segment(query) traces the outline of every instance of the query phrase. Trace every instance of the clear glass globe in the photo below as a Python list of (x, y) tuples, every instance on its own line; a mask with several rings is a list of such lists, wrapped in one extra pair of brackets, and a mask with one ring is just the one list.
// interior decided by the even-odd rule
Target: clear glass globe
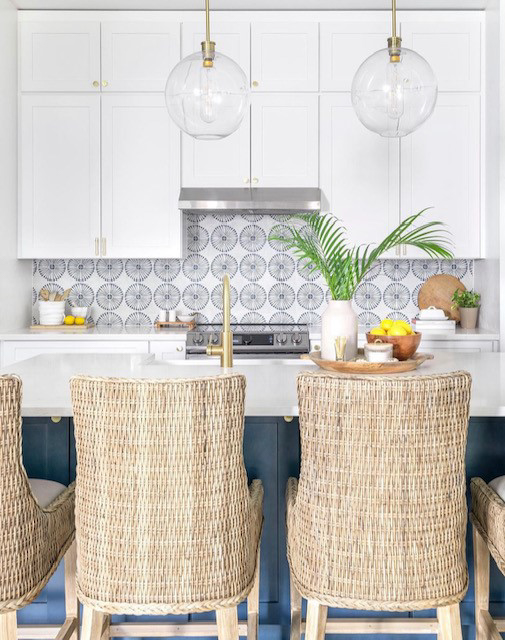
[(170, 115), (179, 128), (197, 139), (209, 140), (223, 138), (237, 130), (245, 114), (249, 104), (249, 88), (246, 75), (232, 59), (216, 51), (212, 67), (203, 66), (203, 52), (197, 52), (185, 58), (174, 67), (167, 80), (165, 92), (166, 103)]
[(438, 90), (436, 77), (427, 61), (414, 51), (404, 48), (398, 49), (400, 61), (392, 62), (390, 58), (390, 49), (386, 48), (373, 54), (362, 63), (354, 77), (351, 91), (353, 105), (359, 119), (365, 127), (385, 137), (403, 137), (415, 131), (432, 113), (436, 103)]

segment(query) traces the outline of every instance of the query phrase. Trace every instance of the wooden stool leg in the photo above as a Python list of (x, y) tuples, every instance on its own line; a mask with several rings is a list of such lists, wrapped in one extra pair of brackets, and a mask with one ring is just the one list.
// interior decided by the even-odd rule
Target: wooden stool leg
[(307, 615), (305, 635), (305, 640), (324, 640), (327, 615), (327, 607), (314, 600), (309, 599), (307, 602)]
[(259, 593), (260, 571), (260, 552), (258, 548), (256, 570), (253, 587), (247, 599), (247, 640), (258, 640), (259, 609)]
[(17, 620), (16, 611), (5, 613), (0, 614), (0, 640), (17, 640)]
[(474, 525), (473, 528), (473, 548), (474, 570), (475, 592), (475, 610), (476, 640), (485, 640), (489, 637), (486, 628), (489, 621), (485, 613), (489, 611), (489, 590), (490, 568), (490, 553), (484, 540)]
[(108, 640), (110, 636), (110, 632), (111, 616), (109, 615), (105, 615), (104, 617), (102, 631), (102, 640)]
[(460, 615), (460, 609), (459, 604), (456, 604), (438, 608), (437, 611), (437, 616), (439, 624), (439, 636), (441, 640), (462, 640), (462, 635)]
[(231, 607), (231, 608), (216, 610), (216, 616), (218, 632), (218, 640), (238, 640), (239, 636), (238, 623), (238, 616), (237, 607)]
[(290, 605), (291, 617), (290, 640), (300, 640), (301, 632), (301, 616), (302, 598), (295, 585), (294, 584), (291, 572), (290, 573)]
[(102, 635), (103, 626), (105, 614), (94, 610), (90, 607), (84, 604), (83, 609), (82, 625), (81, 636), (81, 640), (100, 640)]
[(71, 640), (78, 640), (80, 624), (79, 617), (79, 604), (76, 592), (76, 542), (74, 541), (67, 551), (64, 558), (65, 584), (65, 597), (66, 619), (75, 619), (75, 629), (70, 637)]

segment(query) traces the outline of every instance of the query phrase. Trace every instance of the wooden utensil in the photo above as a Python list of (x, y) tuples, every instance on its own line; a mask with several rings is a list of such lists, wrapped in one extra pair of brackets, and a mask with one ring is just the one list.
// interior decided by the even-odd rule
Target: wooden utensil
[(465, 291), (466, 287), (460, 280), (453, 276), (445, 274), (439, 274), (431, 277), (423, 284), (419, 292), (418, 301), (418, 305), (420, 309), (425, 309), (431, 306), (443, 309), (448, 317), (459, 322), (460, 316), (458, 308), (452, 310), (452, 296), (456, 290)]
[[(423, 362), (434, 358), (432, 354), (417, 353), (410, 359), (402, 361), (375, 363), (365, 361), (361, 362), (355, 360), (345, 361), (322, 360), (320, 350), (309, 354), (304, 354), (301, 359), (310, 359), (322, 369), (331, 372), (345, 374), (392, 374), (408, 372), (417, 369)], [(364, 358), (364, 353), (363, 349), (358, 349), (358, 359)]]

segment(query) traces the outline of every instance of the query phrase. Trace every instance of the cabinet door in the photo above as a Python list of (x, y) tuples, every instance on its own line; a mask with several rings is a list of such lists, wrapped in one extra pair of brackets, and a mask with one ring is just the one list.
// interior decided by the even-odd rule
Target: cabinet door
[(318, 186), (318, 96), (309, 94), (271, 94), (253, 96), (251, 126), (252, 136), (252, 183), (260, 187), (297, 187)]
[(7, 341), (3, 343), (2, 368), (15, 363), (44, 354), (148, 354), (150, 344), (146, 341), (120, 341), (116, 340), (98, 341), (90, 341), (81, 339), (71, 340), (53, 340), (35, 341), (31, 340), (19, 341)]
[(21, 97), (20, 136), (20, 193), (19, 258), (35, 258), (66, 257), (81, 258), (94, 256), (100, 229), (100, 95), (72, 94), (26, 94)]
[[(402, 216), (408, 216), (427, 207), (433, 207), (426, 218), (444, 221), (452, 235), (453, 251), (457, 257), (480, 258), (480, 176), (481, 172), (480, 125), (480, 96), (473, 94), (439, 94), (435, 111), (428, 121), (417, 131), (402, 140), (401, 168), (402, 178)], [(407, 248), (408, 255), (424, 255), (415, 249)]]
[(178, 200), (180, 185), (180, 133), (169, 117), (167, 113), (163, 94), (141, 95), (130, 94), (118, 95), (102, 95), (102, 221), (103, 253), (108, 257), (179, 257), (181, 250), (181, 214), (178, 208)]
[(20, 91), (100, 91), (100, 22), (20, 22)]
[(367, 130), (357, 118), (351, 103), (350, 93), (321, 96), (320, 144), (321, 186), (325, 200), (323, 209), (330, 211), (345, 224), (350, 242), (354, 244), (380, 243), (399, 223), (399, 141), (383, 138)]
[(185, 338), (181, 340), (171, 340), (173, 341), (164, 340), (163, 342), (153, 341), (150, 344), (150, 353), (155, 355), (156, 360), (166, 361), (175, 360), (184, 360), (185, 358), (186, 343)]
[(319, 41), (318, 24), (309, 22), (256, 22), (251, 24), (251, 75), (253, 91), (318, 91)]
[(432, 15), (432, 19), (421, 17), (413, 21), (409, 16), (401, 19), (401, 33), (403, 46), (414, 50), (426, 59), (431, 66), (437, 78), (439, 91), (480, 91), (481, 85), (481, 29), (480, 18), (474, 16), (469, 20), (454, 20), (456, 12), (452, 12), (446, 17), (442, 17), (438, 14)]
[(125, 21), (123, 22), (103, 22), (101, 29), (102, 57), (102, 81), (103, 91), (144, 91), (163, 92), (170, 72), (180, 59), (180, 23), (156, 21)]
[(359, 21), (323, 22), (320, 26), (321, 78), (321, 91), (350, 91), (354, 76), (359, 66), (371, 55), (377, 51), (387, 47), (387, 39), (390, 35), (390, 21)]

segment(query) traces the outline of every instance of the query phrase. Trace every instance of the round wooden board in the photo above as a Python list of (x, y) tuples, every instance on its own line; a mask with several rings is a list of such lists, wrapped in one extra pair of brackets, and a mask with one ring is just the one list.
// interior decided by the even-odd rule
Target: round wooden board
[(463, 291), (467, 290), (465, 285), (454, 276), (443, 274), (430, 277), (422, 286), (419, 292), (418, 299), (418, 305), (420, 309), (425, 309), (431, 306), (438, 308), (443, 309), (448, 317), (459, 322), (460, 316), (458, 309), (452, 309), (452, 297), (456, 289)]
[[(337, 361), (325, 360), (320, 357), (320, 352), (316, 351), (306, 355), (303, 359), (310, 359), (322, 369), (336, 373), (349, 374), (392, 374), (408, 372), (416, 369), (424, 362), (435, 357), (431, 354), (421, 353), (417, 353), (409, 360), (384, 363), (379, 363), (348, 361)], [(358, 349), (358, 358), (364, 358), (363, 349)]]

